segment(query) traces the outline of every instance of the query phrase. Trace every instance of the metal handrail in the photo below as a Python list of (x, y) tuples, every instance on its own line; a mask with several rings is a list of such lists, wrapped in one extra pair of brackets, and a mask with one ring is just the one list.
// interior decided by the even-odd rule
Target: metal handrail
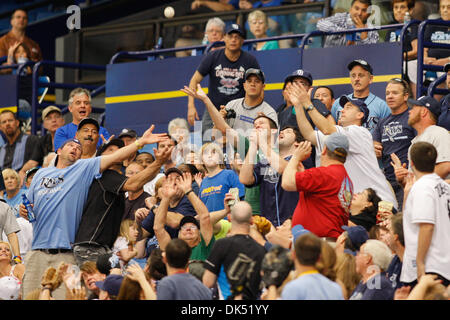
[(386, 29), (399, 29), (400, 27), (404, 27), (404, 24), (391, 24), (389, 25), (378, 26), (371, 28), (364, 28), (352, 29), (340, 31), (326, 32), (318, 30), (313, 31), (307, 34), (303, 37), (301, 42), (299, 46), (300, 50), (300, 62), (299, 67), (302, 68), (303, 64), (303, 51), (305, 47), (305, 46), (308, 42), (309, 38), (316, 36), (324, 36), (344, 34), (348, 34), (360, 32), (372, 31), (376, 31)]
[(437, 80), (432, 81), (428, 87), (427, 91), (427, 95), (430, 96), (434, 96), (434, 94), (437, 94), (446, 95), (450, 92), (449, 89), (447, 89), (437, 88), (438, 85), (445, 82), (446, 78), (447, 78), (447, 74), (445, 74), (435, 79)]
[(408, 66), (407, 62), (405, 65), (404, 60), (408, 61), (407, 51), (405, 48), (405, 36), (407, 35), (407, 31), (411, 26), (415, 25), (419, 25), (422, 21), (418, 20), (412, 20), (408, 23), (402, 28), (400, 37), (402, 45), (402, 69), (405, 68), (403, 71), (402, 75), (402, 79), (404, 79), (404, 76), (407, 75), (408, 71)]
[[(85, 88), (91, 90), (91, 96), (92, 97), (99, 94), (105, 90), (105, 85), (103, 84), (98, 87), (93, 86), (84, 84), (73, 84), (50, 82), (51, 83), (43, 82), (39, 81), (39, 68), (45, 65), (57, 68), (83, 69), (101, 71), (106, 71), (106, 66), (102, 65), (98, 65), (74, 63), (67, 62), (51, 61), (41, 60), (43, 61), (36, 62), (33, 67), (32, 78), (32, 115), (31, 130), (32, 134), (36, 134), (37, 130), (38, 108), (42, 106), (48, 104), (38, 102), (38, 89), (41, 85), (46, 87), (68, 89), (72, 89), (78, 87)], [(61, 110), (63, 114), (67, 112), (67, 106)]]
[(423, 88), (424, 81), (423, 80), (423, 73), (425, 70), (432, 71), (442, 71), (443, 66), (439, 66), (424, 64), (424, 48), (441, 48), (450, 49), (450, 44), (444, 44), (428, 42), (424, 41), (425, 28), (430, 25), (434, 25), (445, 26), (450, 27), (450, 21), (444, 21), (439, 19), (437, 20), (426, 20), (420, 23), (418, 31), (418, 45), (417, 68), (417, 81), (416, 96), (419, 97), (425, 92), (425, 88)]

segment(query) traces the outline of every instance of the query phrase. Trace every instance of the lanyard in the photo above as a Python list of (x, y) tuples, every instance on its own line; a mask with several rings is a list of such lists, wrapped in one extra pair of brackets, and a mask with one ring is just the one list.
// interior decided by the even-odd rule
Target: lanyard
[(312, 274), (316, 274), (320, 273), (316, 270), (310, 270), (312, 271), (308, 271), (300, 273), (297, 277), (298, 278), (305, 275)]

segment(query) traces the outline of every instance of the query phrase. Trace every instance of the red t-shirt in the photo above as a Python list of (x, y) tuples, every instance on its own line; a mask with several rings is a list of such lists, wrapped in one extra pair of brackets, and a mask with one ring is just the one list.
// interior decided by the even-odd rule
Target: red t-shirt
[(348, 175), (344, 165), (331, 165), (326, 167), (320, 167), (308, 169), (303, 172), (296, 172), (296, 179), (297, 191), (299, 191), (299, 201), (293, 214), (292, 227), (300, 223), (306, 229), (320, 237), (330, 237), (337, 238), (343, 231), (340, 227), (348, 224), (349, 210), (353, 193), (353, 185), (351, 180)]

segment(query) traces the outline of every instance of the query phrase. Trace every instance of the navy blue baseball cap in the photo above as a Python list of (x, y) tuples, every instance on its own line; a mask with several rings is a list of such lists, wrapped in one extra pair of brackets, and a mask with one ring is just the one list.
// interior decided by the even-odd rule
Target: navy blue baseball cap
[(359, 225), (355, 225), (357, 226), (342, 226), (343, 230), (347, 231), (348, 236), (352, 243), (355, 248), (359, 251), (362, 244), (364, 244), (369, 238), (368, 234), (365, 228)]
[(81, 120), (77, 128), (77, 132), (78, 131), (85, 125), (88, 124), (92, 124), (97, 128), (97, 132), (100, 128), (98, 121), (92, 118), (85, 118)]
[(300, 77), (305, 79), (309, 82), (310, 86), (312, 86), (313, 80), (313, 78), (310, 72), (307, 71), (302, 69), (297, 69), (288, 76), (285, 79), (284, 83), (286, 86), (286, 83), (290, 82), (294, 79)]
[(255, 75), (257, 77), (264, 83), (265, 83), (265, 76), (262, 70), (254, 68), (250, 68), (246, 70), (244, 77), (244, 81), (246, 81), (251, 75)]
[(433, 97), (429, 96), (422, 96), (416, 100), (412, 99), (408, 99), (408, 103), (410, 107), (415, 106), (421, 106), (426, 108), (430, 110), (438, 119), (441, 113), (441, 107), (438, 101), (436, 101)]
[(63, 149), (65, 145), (71, 142), (73, 142), (79, 144), (81, 146), (82, 146), (80, 141), (78, 139), (74, 138), (70, 139), (68, 139), (65, 141), (63, 143), (60, 147), (59, 149)]
[(371, 74), (373, 74), (373, 70), (371, 66), (367, 61), (360, 59), (356, 59), (349, 63), (347, 67), (350, 72), (356, 65), (358, 65), (360, 66)]
[(443, 69), (446, 74), (449, 70), (450, 68), (450, 63), (448, 63), (444, 65)]
[(106, 277), (104, 281), (101, 281), (95, 282), (96, 285), (100, 290), (108, 292), (109, 295), (118, 296), (123, 279), (123, 276), (114, 274), (111, 274)]
[(245, 39), (246, 34), (244, 30), (243, 30), (239, 24), (234, 23), (230, 25), (229, 25), (226, 30), (226, 34), (237, 33), (243, 38)]
[(359, 99), (354, 99), (350, 98), (345, 95), (344, 95), (340, 97), (339, 102), (340, 106), (344, 108), (345, 105), (349, 102), (354, 105), (358, 107), (360, 110), (360, 111), (364, 113), (364, 116), (362, 120), (362, 124), (364, 124), (368, 119), (370, 111), (365, 103), (365, 102)]

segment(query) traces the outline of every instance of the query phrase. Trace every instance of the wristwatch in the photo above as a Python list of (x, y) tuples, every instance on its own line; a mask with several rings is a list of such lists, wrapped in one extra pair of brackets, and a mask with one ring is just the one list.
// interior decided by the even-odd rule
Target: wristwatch
[(305, 110), (308, 112), (314, 109), (314, 107), (311, 103), (309, 106), (305, 107)]

